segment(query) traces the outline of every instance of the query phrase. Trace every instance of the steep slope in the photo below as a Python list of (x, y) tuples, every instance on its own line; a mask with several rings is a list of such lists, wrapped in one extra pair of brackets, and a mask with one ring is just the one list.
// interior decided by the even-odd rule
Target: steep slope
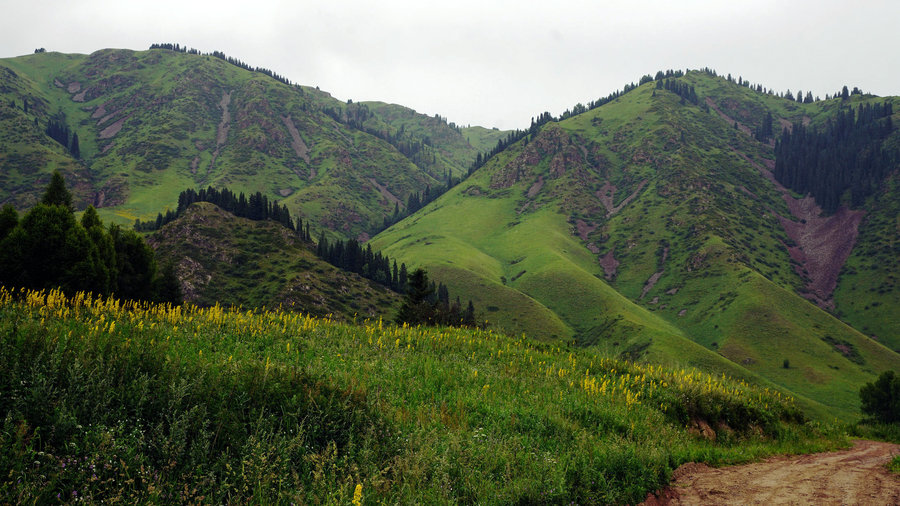
[(291, 231), (273, 222), (260, 222), (236, 217), (209, 203), (201, 202), (191, 205), (183, 215), (149, 237), (149, 242), (156, 251), (159, 263), (174, 262), (186, 301), (203, 306), (243, 306), (248, 308), (281, 306), (287, 309), (321, 317), (327, 316), (346, 321), (368, 318), (392, 319), (399, 304), (400, 296), (378, 284), (341, 270), (321, 260)]
[[(825, 404), (838, 415), (849, 416), (857, 410), (857, 388), (879, 371), (900, 367), (900, 357), (797, 295), (810, 293), (811, 273), (804, 273), (790, 253), (792, 248), (809, 251), (791, 235), (806, 224), (796, 198), (766, 176), (773, 155), (771, 145), (756, 141), (729, 115), (751, 110), (743, 120), (750, 125), (768, 110), (781, 120), (798, 121), (815, 113), (826, 115), (829, 104), (797, 104), (694, 71), (678, 80), (696, 88), (696, 104), (650, 82), (596, 109), (544, 127), (498, 155), (459, 186), (418, 214), (375, 237), (374, 245), (409, 264), (421, 264), (452, 283), (451, 289), (491, 309), (498, 324), (511, 330), (605, 346), (632, 358), (644, 353), (721, 369), (726, 360), (797, 394)], [(699, 354), (683, 343), (689, 338), (709, 354)], [(746, 105), (760, 102), (756, 111)]]
[(499, 138), (506, 135), (509, 131), (491, 130), (480, 127), (461, 127), (437, 115), (428, 117), (404, 106), (379, 102), (362, 102), (359, 106), (365, 108), (369, 113), (363, 127), (368, 130), (385, 132), (387, 137), (396, 138), (399, 145), (405, 139), (419, 141), (424, 151), (421, 156), (414, 156), (416, 163), (434, 177), (446, 181), (447, 175), (458, 177), (465, 175), (478, 154), (492, 149)]
[(498, 142), (509, 134), (509, 131), (501, 130), (494, 128), (490, 129), (479, 126), (469, 126), (462, 128), (461, 133), (465, 137), (466, 141), (480, 152), (488, 152), (496, 146)]
[[(341, 237), (367, 238), (399, 204), (401, 209), (411, 194), (446, 184), (446, 174), (462, 175), (474, 157), (474, 147), (461, 151), (454, 147), (465, 139), (444, 122), (439, 129), (450, 131), (454, 148), (440, 148), (445, 137), (432, 136), (429, 147), (414, 133), (400, 136), (375, 116), (362, 123), (358, 104), (345, 104), (316, 89), (289, 85), (262, 72), (254, 72), (213, 56), (156, 49), (147, 51), (103, 50), (87, 56), (45, 53), (0, 60), (0, 97), (4, 103), (0, 118), (5, 127), (0, 162), (4, 176), (0, 199), (22, 206), (33, 200), (43, 182), (33, 175), (59, 167), (67, 171), (70, 186), (81, 187), (82, 204), (95, 203), (110, 218), (123, 223), (149, 219), (174, 204), (179, 192), (189, 187), (222, 186), (249, 193), (261, 192)], [(80, 137), (81, 164), (42, 132), (51, 117), (58, 118)], [(23, 108), (26, 99), (31, 106), (27, 112)]]
[(900, 296), (900, 217), (900, 175), (896, 174), (886, 181), (883, 190), (872, 198), (866, 206), (866, 211), (859, 228), (858, 245), (853, 250), (841, 271), (834, 294), (834, 305), (838, 315), (859, 330), (884, 344), (895, 351), (900, 352)]
[[(38, 82), (43, 80), (42, 76), (70, 65), (80, 57), (74, 56), (53, 54), (32, 63), (30, 74), (0, 64), (0, 202), (10, 202), (20, 209), (32, 206), (39, 197), (42, 188), (46, 187), (54, 170), (59, 170), (64, 174), (77, 202), (83, 207), (93, 196), (94, 191), (89, 172), (70, 155), (66, 147), (49, 137), (45, 132), (50, 118), (65, 110), (60, 104), (58, 96), (44, 92)], [(90, 152), (90, 141), (81, 143), (83, 152)]]

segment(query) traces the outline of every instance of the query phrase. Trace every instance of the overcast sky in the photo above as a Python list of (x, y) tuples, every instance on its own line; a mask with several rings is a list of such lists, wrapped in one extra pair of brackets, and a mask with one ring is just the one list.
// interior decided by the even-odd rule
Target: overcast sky
[(207, 52), (218, 50), (254, 66), (266, 67), (300, 84), (317, 86), (342, 100), (378, 100), (402, 104), (430, 115), (438, 113), (456, 123), (510, 128), (527, 127), (531, 117), (546, 110), (556, 115), (578, 102), (589, 102), (659, 69), (714, 68), (721, 74), (731, 73), (780, 91), (801, 89), (823, 97), (847, 84), (880, 95), (900, 95), (900, 65), (896, 64), (900, 41), (900, 1), (679, 0), (549, 1), (451, 0), (435, 5), (428, 1), (353, 1), (257, 0), (198, 2), (187, 0), (0, 0), (0, 58), (28, 54), (36, 48), (72, 53), (88, 53), (108, 47), (144, 50), (153, 42), (175, 42)]

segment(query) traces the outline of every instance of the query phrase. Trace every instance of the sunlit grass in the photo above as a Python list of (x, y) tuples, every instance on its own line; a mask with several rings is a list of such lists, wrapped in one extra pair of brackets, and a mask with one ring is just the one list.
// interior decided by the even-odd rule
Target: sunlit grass
[[(8, 366), (0, 376), (3, 390), (0, 476), (3, 501), (39, 501), (75, 491), (89, 500), (362, 502), (635, 502), (666, 482), (675, 466), (693, 459), (717, 464), (743, 461), (776, 452), (794, 452), (831, 447), (841, 440), (807, 424), (789, 396), (696, 371), (614, 360), (588, 350), (537, 343), (484, 330), (439, 329), (389, 325), (379, 319), (354, 326), (280, 310), (265, 311), (142, 304), (77, 294), (69, 299), (57, 292), (9, 292), (0, 290), (0, 356)], [(703, 422), (715, 430), (716, 442), (687, 429)]]

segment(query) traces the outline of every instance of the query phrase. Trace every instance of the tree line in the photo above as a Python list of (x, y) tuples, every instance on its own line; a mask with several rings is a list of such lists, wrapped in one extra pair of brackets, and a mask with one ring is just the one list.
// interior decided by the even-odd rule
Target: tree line
[(821, 128), (804, 126), (801, 122), (793, 124), (791, 129), (785, 128), (775, 147), (776, 162), (774, 172), (776, 179), (789, 188), (799, 193), (813, 195), (819, 205), (827, 212), (832, 213), (840, 206), (842, 196), (849, 190), (851, 207), (861, 206), (866, 197), (874, 193), (885, 176), (895, 168), (899, 159), (897, 150), (887, 148), (883, 142), (892, 131), (892, 103), (888, 103), (862, 104), (855, 110), (851, 107), (841, 110)]
[[(398, 313), (398, 323), (437, 325), (476, 325), (474, 307), (471, 300), (464, 311), (458, 298), (451, 302), (449, 291), (443, 283), (427, 282), (427, 273), (419, 268), (426, 280), (425, 288), (416, 285), (418, 278), (410, 285), (410, 276), (405, 262), (400, 264), (379, 252), (373, 252), (371, 245), (363, 245), (355, 239), (328, 241), (323, 230), (315, 244), (315, 252), (318, 257), (340, 269), (355, 273), (401, 294), (409, 292), (410, 286), (415, 286), (415, 309)], [(181, 216), (190, 205), (196, 202), (209, 202), (237, 216), (257, 221), (272, 220), (291, 230), (296, 231), (299, 237), (312, 245), (309, 221), (305, 225), (300, 217), (294, 222), (287, 207), (271, 201), (259, 192), (246, 198), (243, 193), (236, 194), (227, 188), (217, 189), (210, 187), (197, 191), (191, 188), (180, 193), (176, 210), (159, 213), (155, 221), (144, 222), (136, 221), (134, 230), (143, 231), (156, 230)], [(423, 198), (433, 198), (427, 188)], [(92, 207), (88, 210), (96, 215)], [(129, 232), (139, 238), (134, 232)]]
[(281, 224), (291, 230), (296, 231), (302, 240), (311, 241), (310, 232), (308, 222), (305, 228), (301, 217), (293, 221), (287, 206), (280, 205), (277, 201), (269, 201), (268, 197), (259, 192), (246, 197), (243, 192), (236, 194), (227, 188), (219, 190), (211, 187), (197, 191), (191, 188), (181, 192), (178, 198), (178, 204), (175, 211), (169, 210), (164, 214), (158, 213), (156, 220), (143, 222), (139, 220), (135, 220), (134, 229), (141, 232), (148, 232), (156, 230), (180, 217), (190, 205), (196, 202), (209, 202), (237, 216), (256, 221), (271, 220)]
[[(611, 102), (632, 91), (647, 82), (651, 82), (655, 79), (648, 74), (642, 77), (639, 84), (631, 83), (625, 85), (622, 90), (614, 92), (590, 102), (586, 105), (579, 103), (563, 112), (557, 119), (548, 112), (544, 112), (532, 119), (530, 127), (526, 130), (516, 130), (511, 132), (504, 138), (499, 139), (494, 148), (487, 152), (477, 154), (468, 171), (469, 176), (483, 166), (490, 159), (510, 146), (526, 137), (535, 135), (543, 125), (549, 122), (558, 122), (599, 107)], [(676, 78), (685, 75), (682, 71), (669, 70), (665, 72), (661, 71), (656, 73), (656, 80), (667, 78)]]
[[(817, 102), (821, 100), (820, 96), (813, 97), (812, 93), (808, 90), (805, 95), (801, 90), (797, 91), (796, 95), (789, 89), (784, 92), (777, 92), (773, 89), (764, 87), (760, 84), (752, 85), (749, 80), (745, 80), (740, 76), (736, 79), (729, 73), (725, 78), (728, 82), (737, 84), (740, 86), (746, 87), (761, 93), (802, 103), (808, 103)], [(847, 86), (843, 86), (842, 90), (835, 93), (825, 95), (825, 100), (838, 99), (847, 100), (853, 95), (863, 95), (867, 94), (857, 87), (853, 87), (851, 91)], [(720, 77), (715, 70), (704, 66), (700, 71), (714, 77)]]
[(72, 196), (59, 172), (55, 172), (41, 201), (20, 218), (16, 209), (7, 203), (0, 211), (0, 283), (9, 287), (40, 289), (60, 288), (68, 295), (83, 291), (106, 296), (113, 295), (123, 299), (181, 303), (180, 287), (171, 263), (159, 270), (152, 250), (138, 234), (115, 225), (104, 227), (95, 209), (90, 205), (80, 219), (76, 220), (72, 205)]
[(398, 324), (421, 325), (467, 326), (472, 327), (478, 326), (473, 303), (469, 300), (467, 306), (463, 310), (458, 296), (454, 301), (450, 300), (449, 290), (441, 283), (436, 288), (433, 281), (429, 281), (427, 273), (424, 269), (418, 268), (410, 275), (404, 300), (395, 318)]
[(767, 111), (766, 116), (758, 127), (754, 131), (754, 138), (760, 142), (766, 142), (774, 136), (773, 117), (770, 111)]
[(224, 52), (214, 51), (211, 53), (202, 53), (198, 50), (193, 48), (188, 49), (187, 46), (181, 46), (180, 44), (164, 43), (154, 43), (148, 48), (151, 50), (159, 49), (195, 55), (211, 56), (222, 60), (237, 67), (253, 72), (257, 72), (268, 76), (289, 86), (292, 86), (301, 91), (303, 90), (298, 84), (294, 84), (288, 79), (278, 74), (267, 68), (251, 66), (238, 59), (227, 56)]
[(656, 80), (656, 90), (666, 90), (672, 92), (695, 105), (699, 102), (694, 86), (680, 81), (676, 79)]
[(375, 232), (377, 233), (413, 214), (435, 200), (460, 182), (463, 178), (453, 177), (449, 172), (445, 174), (446, 185), (433, 188), (428, 184), (422, 193), (414, 192), (409, 195), (405, 207), (401, 209), (399, 203), (395, 203), (394, 211), (391, 216), (385, 216), (383, 222), (383, 227)]
[[(405, 125), (401, 125), (394, 133), (390, 128), (380, 129), (369, 126), (364, 123), (373, 116), (366, 104), (353, 103), (352, 100), (348, 100), (347, 106), (343, 108), (337, 107), (323, 107), (322, 112), (338, 122), (357, 130), (365, 132), (389, 143), (415, 165), (425, 170), (437, 163), (437, 152), (430, 137), (426, 135), (419, 138), (405, 132)], [(454, 124), (447, 124), (446, 120), (438, 115), (434, 118), (459, 132), (459, 128)]]
[(405, 263), (400, 264), (379, 252), (373, 252), (370, 244), (364, 246), (354, 239), (329, 242), (322, 231), (318, 240), (316, 251), (317, 256), (337, 267), (357, 274), (405, 295), (404, 302), (395, 318), (396, 322), (419, 325), (476, 326), (474, 303), (470, 299), (464, 310), (458, 296), (453, 301), (446, 285), (428, 280), (427, 272), (420, 268), (409, 274)]
[(373, 252), (370, 244), (364, 247), (356, 239), (328, 241), (323, 230), (316, 244), (316, 256), (341, 269), (358, 274), (367, 279), (371, 280), (399, 293), (405, 293), (408, 274), (405, 262), (398, 267), (397, 262), (378, 252)]
[[(66, 148), (74, 158), (80, 159), (80, 147), (77, 132), (72, 132), (66, 123), (64, 116), (54, 118), (49, 118), (45, 133), (51, 138)], [(26, 113), (28, 112), (27, 99), (23, 106)]]

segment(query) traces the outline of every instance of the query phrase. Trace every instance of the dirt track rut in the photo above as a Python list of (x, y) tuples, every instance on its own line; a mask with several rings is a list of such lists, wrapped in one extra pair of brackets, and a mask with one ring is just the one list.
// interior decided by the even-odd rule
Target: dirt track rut
[(702, 464), (689, 463), (676, 470), (671, 484), (657, 497), (649, 497), (645, 505), (668, 504), (672, 505), (689, 504), (743, 505), (758, 504), (774, 505), (787, 504), (843, 505), (900, 505), (900, 476), (890, 473), (885, 466), (894, 455), (900, 454), (900, 445), (861, 440), (855, 442), (851, 450), (789, 457), (776, 457), (758, 463), (715, 469)]

